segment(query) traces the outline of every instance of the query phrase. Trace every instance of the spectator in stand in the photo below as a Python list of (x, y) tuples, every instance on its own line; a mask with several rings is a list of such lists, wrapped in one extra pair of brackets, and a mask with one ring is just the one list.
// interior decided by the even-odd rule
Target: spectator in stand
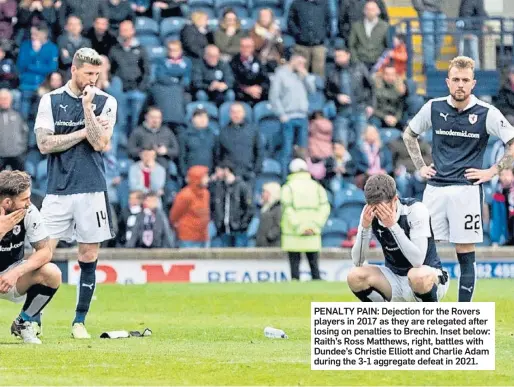
[(220, 60), (220, 49), (214, 45), (210, 45), (205, 48), (204, 60), (200, 64), (193, 66), (192, 84), (196, 92), (196, 99), (200, 101), (211, 101), (220, 106), (223, 102), (235, 100), (235, 94), (233, 90), (234, 82), (234, 77), (230, 65)]
[(109, 22), (108, 18), (102, 16), (95, 19), (93, 27), (89, 30), (86, 36), (91, 42), (92, 48), (96, 50), (100, 55), (108, 56), (111, 49), (113, 47), (117, 44), (117, 37), (109, 32)]
[(379, 19), (380, 9), (375, 1), (368, 1), (365, 6), (364, 11), (364, 20), (354, 23), (352, 27), (349, 39), (349, 45), (353, 61), (358, 61), (364, 63), (369, 70), (371, 70), (387, 49), (388, 43), (388, 37), (389, 25), (384, 21)]
[(167, 218), (160, 207), (159, 195), (155, 193), (151, 192), (146, 194), (143, 203), (143, 209), (136, 217), (135, 223), (131, 231), (131, 237), (127, 242), (126, 248), (174, 248), (174, 237), (169, 225)]
[(153, 18), (159, 22), (162, 18), (175, 17), (183, 17), (183, 14), (180, 5), (187, 2), (187, 0), (157, 0), (153, 2), (152, 11), (153, 9)]
[(126, 0), (109, 0), (107, 1), (110, 32), (114, 35), (118, 35), (120, 23), (126, 20), (135, 21), (135, 14), (132, 8), (130, 3)]
[(252, 191), (245, 182), (235, 175), (235, 168), (229, 161), (225, 161), (220, 165), (223, 169), (223, 179), (212, 183), (211, 192), (211, 213), (218, 233), (221, 237), (223, 247), (246, 247), (248, 243), (247, 231), (254, 213), (253, 198)]
[(119, 231), (117, 238), (117, 247), (125, 247), (127, 242), (131, 239), (132, 235), (132, 231), (134, 226), (136, 222), (137, 215), (142, 211), (143, 200), (144, 194), (140, 191), (131, 191), (129, 195), (128, 202), (128, 208), (121, 208), (121, 213), (119, 219), (118, 225)]
[(309, 157), (313, 160), (323, 160), (332, 156), (333, 123), (324, 116), (322, 111), (315, 111), (309, 123), (309, 130), (308, 151)]
[[(347, 42), (349, 41), (350, 33), (353, 24), (360, 22), (364, 19), (364, 9), (368, 0), (345, 0), (340, 9), (338, 21), (339, 36), (343, 38)], [(389, 19), (386, 5), (384, 0), (375, 0), (375, 3), (378, 5), (380, 12), (379, 16), (384, 22), (389, 23)]]
[(423, 56), (424, 70), (435, 70), (435, 66), (441, 50), (444, 39), (444, 34), (447, 29), (446, 16), (442, 10), (443, 0), (412, 0), (412, 3), (420, 18), (422, 38)]
[(57, 14), (52, 1), (30, 0), (21, 0), (17, 16), (18, 19), (16, 25), (17, 32), (16, 35), (16, 43), (20, 44), (23, 40), (30, 39), (31, 35), (31, 28), (44, 24), (49, 28), (49, 37), (53, 36), (51, 28), (57, 23)]
[(500, 89), (496, 102), (495, 106), (502, 112), (511, 125), (514, 125), (514, 65), (511, 65), (509, 71), (508, 76), (505, 80)]
[[(394, 169), (394, 176), (396, 181), (396, 185), (401, 197), (416, 197), (416, 194), (423, 193), (425, 186), (425, 179), (421, 178), (409, 154), (402, 138), (399, 138), (387, 144), (391, 152)], [(431, 146), (421, 136), (418, 139), (421, 152), (426, 165), (432, 165)]]
[(164, 194), (164, 190), (166, 179), (166, 172), (165, 168), (156, 162), (157, 154), (153, 147), (149, 145), (140, 152), (140, 161), (132, 164), (129, 170), (129, 186), (131, 191), (141, 191), (144, 193), (154, 192), (159, 198)]
[(281, 230), (280, 226), (282, 213), (280, 201), (281, 188), (280, 184), (273, 182), (263, 184), (261, 199), (262, 208), (261, 206), (259, 226), (256, 235), (256, 247), (281, 247)]
[(272, 73), (280, 65), (284, 64), (283, 59), (284, 49), (282, 36), (279, 24), (274, 17), (273, 11), (267, 7), (259, 11), (259, 15), (257, 20), (249, 35), (253, 40), (255, 45), (255, 51), (259, 60), (266, 68), (269, 73)]
[(157, 162), (167, 170), (170, 162), (176, 159), (179, 153), (179, 147), (178, 142), (173, 132), (166, 126), (162, 125), (162, 114), (160, 109), (156, 107), (150, 107), (145, 116), (145, 121), (137, 128), (133, 131), (128, 141), (128, 151), (131, 158), (137, 160), (140, 154), (143, 149), (151, 148), (155, 150), (157, 155)]
[(223, 16), (219, 24), (219, 28), (214, 32), (214, 44), (220, 49), (221, 55), (221, 60), (225, 62), (229, 62), (233, 56), (239, 53), (240, 47), (240, 40), (244, 35), (240, 22), (235, 12), (231, 9), (224, 10)]
[[(464, 55), (472, 58), (475, 62), (475, 70), (480, 70), (480, 60), (479, 43), (482, 36), (481, 34), (485, 27), (482, 20), (466, 20), (462, 22), (462, 35), (459, 42), (459, 54), (460, 56)], [(484, 7), (484, 0), (461, 0), (458, 16), (464, 18), (485, 18), (489, 17)]]
[(393, 39), (393, 49), (388, 52), (387, 56), (384, 61), (380, 67), (379, 71), (383, 71), (384, 68), (388, 65), (394, 65), (398, 76), (403, 80), (406, 78), (407, 67), (408, 57), (407, 48), (405, 42), (405, 35), (401, 34), (397, 34)]
[(81, 35), (82, 31), (82, 23), (80, 19), (73, 15), (69, 15), (65, 28), (66, 32), (58, 38), (57, 43), (59, 50), (59, 68), (67, 81), (71, 76), (71, 68), (74, 55), (77, 50), (83, 47), (92, 47), (91, 41)]
[(382, 75), (376, 77), (376, 85), (375, 89), (376, 101), (376, 109), (373, 116), (369, 121), (378, 128), (394, 128), (402, 130), (402, 119), (405, 107), (406, 84), (397, 76), (394, 65), (389, 65), (384, 68)]
[(111, 49), (109, 56), (111, 63), (111, 73), (122, 81), (123, 89), (122, 100), (118, 99), (118, 110), (119, 116), (130, 117), (125, 132), (128, 134), (137, 126), (141, 112), (147, 97), (146, 93), (150, 82), (150, 64), (146, 50), (135, 37), (135, 28), (131, 20), (126, 20), (120, 23), (119, 34), (119, 43)]
[(363, 140), (360, 145), (360, 150), (364, 156), (364, 159), (367, 165), (367, 169), (364, 174), (358, 175), (356, 179), (356, 185), (362, 190), (369, 176), (380, 174), (386, 174), (393, 175), (393, 165), (391, 151), (386, 147), (382, 146), (380, 135), (376, 127), (372, 125), (368, 125), (363, 135)]
[(105, 176), (107, 187), (107, 191), (109, 202), (114, 208), (116, 213), (119, 213), (120, 207), (119, 202), (118, 191), (118, 187), (121, 182), (121, 179), (119, 167), (115, 152), (113, 150), (111, 141), (104, 150), (103, 156), (105, 168)]
[(0, 89), (10, 89), (13, 95), (15, 110), (19, 110), (19, 101), (21, 97), (21, 93), (17, 89), (19, 82), (18, 75), (15, 62), (12, 58), (11, 55), (7, 56), (11, 48), (9, 43), (3, 41), (0, 45)]
[(306, 149), (308, 145), (308, 108), (309, 104), (308, 97), (308, 93), (314, 93), (316, 89), (314, 77), (307, 72), (306, 65), (306, 60), (302, 55), (294, 54), (288, 63), (280, 67), (276, 70), (270, 86), (269, 99), (273, 110), (280, 119), (282, 125), (281, 129), (282, 133), (282, 171), (284, 180), (288, 173), (288, 165), (291, 159), (293, 148), (293, 143), (302, 148)]
[(109, 14), (107, 1), (103, 0), (61, 0), (61, 5), (59, 9), (59, 19), (62, 28), (69, 15), (74, 15), (80, 18), (83, 24), (84, 30), (89, 30), (92, 26), (95, 19), (100, 16), (109, 18)]
[(178, 243), (178, 248), (205, 248), (209, 239), (209, 233), (208, 228), (210, 220), (210, 195), (207, 188), (209, 180), (208, 172), (208, 168), (204, 166), (194, 166), (188, 170), (187, 177), (187, 185), (177, 194), (170, 212), (169, 220), (177, 235)]
[(179, 138), (180, 151), (179, 152), (179, 168), (182, 176), (186, 176), (188, 170), (193, 166), (198, 165), (202, 165), (207, 167), (209, 171), (213, 171), (215, 163), (215, 158), (217, 146), (217, 137), (213, 131), (209, 128), (209, 118), (207, 112), (202, 108), (197, 108), (193, 113), (191, 125), (185, 130), (180, 133)]
[(24, 119), (28, 118), (34, 96), (38, 87), (49, 73), (57, 70), (58, 54), (58, 49), (56, 45), (48, 40), (48, 28), (44, 25), (31, 28), (31, 40), (24, 41), (21, 46), (18, 56), (17, 65), (20, 76), (20, 89), (22, 93), (20, 111)]
[(6, 89), (0, 89), (0, 170), (2, 170), (9, 164), (13, 170), (25, 170), (25, 159), (28, 148), (28, 127), (19, 113), (12, 109), (12, 97), (10, 91)]
[(247, 122), (244, 108), (240, 103), (236, 102), (230, 106), (230, 123), (225, 127), (221, 129), (219, 137), (217, 155), (216, 159), (222, 161), (228, 160), (234, 167), (234, 171), (235, 175), (242, 178), (252, 189), (256, 176), (260, 173), (264, 156), (264, 150), (262, 144), (260, 133), (257, 127)]
[(291, 271), (291, 277), (294, 281), (300, 279), (299, 267), (302, 253), (306, 253), (311, 270), (311, 276), (313, 280), (321, 280), (318, 263), (321, 246), (321, 233), (330, 213), (330, 207), (325, 189), (310, 176), (306, 162), (301, 159), (294, 159), (289, 166), (290, 174), (285, 185), (282, 187), (281, 194), (282, 215), (281, 222), (281, 248), (288, 253)]
[(29, 121), (36, 117), (39, 104), (41, 97), (45, 94), (52, 91), (57, 89), (63, 86), (65, 82), (61, 73), (57, 71), (49, 73), (45, 80), (38, 88), (34, 99), (31, 108), (29, 116)]
[(327, 0), (294, 0), (289, 10), (287, 22), (288, 30), (295, 40), (296, 44), (294, 49), (295, 53), (302, 55), (307, 59), (305, 68), (309, 69), (312, 65), (312, 72), (324, 78), (325, 71), (326, 51), (325, 40), (329, 37), (331, 20), (329, 8)]
[(240, 40), (240, 53), (235, 55), (231, 62), (231, 65), (235, 81), (235, 86), (236, 100), (247, 102), (252, 106), (261, 101), (268, 99), (269, 85), (269, 78), (266, 69), (255, 55), (255, 50), (254, 41), (249, 37), (245, 37)]
[(347, 146), (354, 143), (360, 138), (367, 124), (368, 118), (373, 114), (375, 102), (374, 87), (374, 82), (366, 66), (359, 62), (352, 62), (351, 53), (344, 44), (339, 43), (335, 48), (335, 56), (334, 65), (328, 68), (326, 82), (326, 94), (328, 99), (333, 100), (337, 108), (337, 116), (334, 122), (335, 130), (334, 135), (334, 139), (342, 142)]
[(137, 18), (138, 17), (152, 17), (151, 6), (152, 0), (130, 0), (132, 10), (133, 10)]
[(360, 151), (349, 152), (346, 148), (343, 142), (336, 142), (333, 143), (333, 156), (325, 160), (326, 175), (324, 180), (322, 181), (322, 185), (333, 193), (335, 193), (353, 184), (354, 178), (357, 174), (361, 174), (365, 172), (367, 168), (364, 162), (364, 159)]
[(157, 63), (155, 73), (155, 82), (152, 88), (152, 97), (156, 105), (159, 106), (163, 114), (163, 119), (166, 124), (171, 125), (183, 125), (185, 122), (185, 114), (184, 107), (187, 100), (184, 94), (189, 91), (191, 81), (192, 63), (190, 59), (184, 56), (180, 41), (168, 41), (167, 46), (168, 54), (167, 58)]
[(192, 60), (194, 65), (201, 62), (203, 57), (205, 48), (210, 44), (214, 44), (214, 35), (207, 29), (208, 20), (208, 16), (205, 12), (197, 11), (191, 14), (191, 24), (188, 24), (182, 29), (180, 39), (182, 43), (184, 54)]
[(16, 0), (0, 0), (0, 40), (11, 40), (13, 37), (13, 26), (16, 24), (17, 18), (18, 5)]

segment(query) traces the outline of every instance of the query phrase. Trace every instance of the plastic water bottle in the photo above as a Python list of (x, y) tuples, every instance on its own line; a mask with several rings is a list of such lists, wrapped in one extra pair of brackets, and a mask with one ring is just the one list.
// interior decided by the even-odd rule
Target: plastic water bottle
[(264, 335), (269, 338), (280, 338), (287, 339), (288, 337), (285, 333), (284, 331), (271, 327), (266, 327), (264, 330)]

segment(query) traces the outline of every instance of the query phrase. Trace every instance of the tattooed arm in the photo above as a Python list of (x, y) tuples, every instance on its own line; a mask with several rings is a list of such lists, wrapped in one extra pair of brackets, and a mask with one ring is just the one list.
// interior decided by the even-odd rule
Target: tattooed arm
[(86, 132), (87, 132), (87, 140), (93, 147), (95, 151), (103, 151), (108, 144), (112, 136), (116, 113), (116, 103), (113, 97), (109, 97), (106, 102), (104, 109), (108, 123), (104, 124), (98, 117), (96, 117), (93, 109), (92, 102), (95, 95), (95, 88), (87, 85), (83, 92), (83, 97), (82, 101), (84, 112)]
[(505, 151), (504, 155), (496, 165), (498, 173), (499, 173), (504, 169), (511, 169), (513, 165), (514, 161), (514, 138), (513, 138), (505, 144)]
[(91, 104), (88, 105), (84, 104), (84, 110), (86, 137), (88, 141), (93, 147), (96, 152), (104, 150), (108, 143), (112, 135), (113, 130), (111, 126), (106, 129), (97, 118), (94, 113)]
[(86, 138), (86, 129), (79, 130), (75, 132), (69, 134), (61, 135), (54, 135), (54, 132), (52, 130), (39, 127), (35, 129), (37, 144), (39, 149), (42, 154), (46, 154), (66, 151)]
[(403, 136), (404, 143), (416, 169), (419, 171), (421, 176), (426, 179), (429, 179), (434, 176), (436, 172), (432, 165), (428, 166), (425, 164), (420, 148), (418, 140), (418, 135), (408, 126), (405, 130)]

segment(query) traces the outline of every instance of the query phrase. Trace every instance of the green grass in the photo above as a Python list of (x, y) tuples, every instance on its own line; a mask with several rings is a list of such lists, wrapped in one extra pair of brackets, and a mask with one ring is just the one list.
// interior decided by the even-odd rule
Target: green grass
[[(61, 288), (44, 315), (44, 341), (42, 346), (27, 346), (9, 335), (10, 323), (19, 311), (19, 306), (0, 301), (0, 385), (354, 385), (510, 385), (514, 380), (513, 360), (514, 356), (514, 280), (480, 280), (474, 301), (496, 301), (496, 371), (429, 372), (421, 371), (329, 371), (310, 371), (310, 301), (354, 301), (345, 283), (211, 284), (156, 284), (140, 286), (103, 285), (98, 287), (90, 315), (87, 321), (89, 330), (95, 338), (88, 341), (75, 341), (70, 338), (70, 325), (74, 312), (75, 288), (66, 285)], [(153, 329), (153, 337), (112, 340), (99, 339), (99, 334), (106, 330), (141, 330), (146, 327)], [(289, 334), (290, 340), (269, 340), (263, 336), (263, 328), (268, 325), (282, 328)], [(445, 300), (456, 301), (455, 280)]]

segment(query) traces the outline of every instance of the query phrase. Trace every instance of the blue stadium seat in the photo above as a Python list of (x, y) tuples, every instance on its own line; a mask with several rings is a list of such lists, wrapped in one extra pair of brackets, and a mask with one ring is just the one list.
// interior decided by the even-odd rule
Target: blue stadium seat
[(379, 130), (380, 136), (383, 144), (386, 145), (395, 140), (399, 139), (402, 135), (401, 131), (400, 131), (396, 129), (383, 128)]
[(26, 157), (26, 161), (29, 161), (36, 167), (40, 161), (44, 159), (46, 160), (46, 157), (43, 156), (38, 149), (33, 149), (28, 152)]
[(26, 160), (24, 164), (24, 170), (32, 177), (36, 177), (36, 165), (32, 162), (30, 160)]
[(118, 156), (118, 167), (120, 175), (121, 176), (128, 176), (129, 171), (131, 166), (133, 163), (133, 161), (127, 158), (122, 158)]
[(326, 98), (324, 92), (325, 84), (323, 78), (317, 75), (315, 75), (316, 92), (308, 94), (309, 106), (309, 112), (310, 114), (316, 111), (323, 111), (326, 102)]
[(214, 3), (214, 7), (216, 8), (229, 7), (234, 7), (238, 6), (247, 8), (248, 4), (247, 0), (215, 0)]
[(322, 246), (325, 248), (340, 248), (344, 239), (340, 235), (336, 234), (329, 234), (325, 235), (322, 235)]
[(349, 227), (349, 228), (353, 228), (358, 227), (360, 220), (360, 216), (365, 204), (359, 203), (352, 202), (354, 203), (347, 203), (336, 209), (336, 213), (337, 217), (346, 221)]
[(167, 41), (168, 37), (174, 35), (179, 36), (181, 32), (185, 25), (189, 23), (187, 19), (179, 17), (170, 17), (162, 20), (160, 26), (160, 36), (162, 41)]
[(326, 102), (323, 108), (323, 113), (325, 117), (331, 120), (333, 120), (336, 118), (337, 114), (337, 109), (334, 101), (331, 100)]
[(245, 31), (250, 31), (254, 26), (256, 22), (256, 19), (253, 17), (249, 17), (251, 18), (243, 18), (240, 20), (241, 26), (241, 28)]
[(214, 7), (214, 0), (188, 0), (187, 2), (189, 7), (196, 7), (200, 6), (205, 7)]
[(166, 48), (160, 45), (158, 46), (150, 46), (152, 47), (144, 46), (147, 48), (147, 52), (149, 59), (152, 64), (156, 64), (160, 61), (164, 60), (166, 57)]
[(322, 231), (322, 235), (327, 234), (331, 234), (338, 233), (342, 235), (342, 236), (346, 236), (348, 230), (348, 226), (347, 222), (342, 219), (336, 218), (329, 218), (324, 226)]
[(138, 38), (145, 35), (153, 35), (157, 36), (159, 33), (159, 27), (158, 23), (154, 20), (150, 18), (146, 17), (136, 17), (135, 24), (136, 34)]
[(194, 6), (188, 5), (189, 11), (190, 14), (194, 12), (201, 12), (205, 13), (208, 17), (209, 19), (209, 23), (212, 19), (216, 19), (216, 13), (214, 8), (215, 7), (198, 5)]
[(179, 177), (178, 168), (175, 162), (171, 161), (169, 161), (168, 165), (168, 169), (167, 171), (169, 176), (175, 178), (175, 179)]
[(37, 164), (36, 171), (36, 180), (38, 184), (38, 187), (46, 192), (48, 176), (47, 171), (47, 162), (46, 160), (42, 160)]
[(253, 109), (254, 117), (254, 121), (259, 127), (259, 129), (264, 139), (263, 144), (267, 157), (273, 157), (277, 149), (281, 143), (281, 124), (278, 117), (272, 109), (271, 104), (267, 101), (263, 101), (256, 104)]
[(37, 139), (34, 130), (29, 130), (28, 135), (28, 148), (31, 149), (37, 149)]
[(118, 198), (120, 207), (123, 208), (127, 208), (128, 206), (129, 193), (130, 191), (128, 178), (126, 177), (122, 177), (121, 181), (117, 188)]
[(261, 7), (276, 7), (280, 8), (282, 5), (282, 1), (280, 0), (253, 0), (252, 3), (252, 8)]
[(211, 102), (205, 101), (194, 101), (196, 102), (191, 102), (186, 105), (186, 120), (189, 121), (191, 120), (193, 113), (197, 108), (202, 108), (206, 110), (209, 117), (217, 122), (219, 117), (219, 114), (217, 106)]
[(279, 162), (277, 160), (269, 158), (265, 158), (263, 161), (262, 166), (262, 173), (268, 175), (275, 175), (279, 177), (281, 176), (281, 166)]
[(258, 124), (259, 124), (261, 120), (268, 118), (278, 118), (274, 111), (272, 109), (271, 103), (268, 101), (261, 101), (254, 106), (253, 110), (253, 114), (254, 122)]
[(146, 48), (147, 54), (154, 47), (160, 47), (161, 45), (161, 41), (158, 36), (150, 35), (145, 35), (141, 36), (138, 36), (137, 38), (142, 46)]
[(358, 188), (354, 186), (350, 186), (349, 188), (343, 190), (337, 191), (334, 195), (334, 208), (340, 208), (345, 205), (350, 204), (356, 204), (364, 206), (366, 202), (365, 199), (364, 192)]
[[(233, 102), (225, 102), (220, 106), (219, 111), (219, 123), (221, 128), (222, 128), (229, 124), (230, 120), (230, 108)], [(246, 115), (246, 119), (248, 123), (253, 123), (253, 112), (251, 107), (247, 104), (243, 102), (237, 102), (243, 105)]]
[(180, 190), (180, 186), (179, 182), (173, 179), (168, 179), (166, 182), (164, 190), (163, 204), (166, 206), (171, 206), (176, 196)]

